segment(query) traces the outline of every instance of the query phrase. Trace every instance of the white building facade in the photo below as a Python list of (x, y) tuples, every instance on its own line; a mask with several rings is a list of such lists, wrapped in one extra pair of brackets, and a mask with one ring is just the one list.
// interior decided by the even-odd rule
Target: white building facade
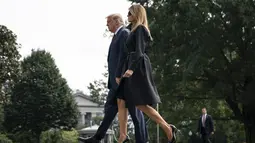
[(80, 116), (78, 122), (79, 125), (89, 125), (92, 120), (92, 118), (99, 116), (103, 117), (104, 106), (100, 106), (99, 104), (92, 101), (90, 97), (81, 92), (76, 92), (74, 95), (74, 97), (77, 103), (79, 111), (80, 111)]

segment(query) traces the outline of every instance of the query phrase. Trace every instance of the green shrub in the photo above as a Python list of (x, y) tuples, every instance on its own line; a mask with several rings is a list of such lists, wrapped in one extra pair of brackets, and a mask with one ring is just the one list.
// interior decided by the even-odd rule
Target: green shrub
[(74, 129), (70, 131), (65, 131), (56, 129), (53, 129), (46, 131), (41, 134), (41, 138), (40, 143), (78, 143), (78, 139), (77, 141), (78, 136), (78, 132)]
[(12, 140), (9, 139), (6, 135), (2, 134), (0, 134), (0, 143), (13, 143)]
[(63, 143), (78, 143), (78, 139), (77, 141), (78, 135), (79, 135), (77, 131), (73, 129), (72, 131), (63, 131), (62, 134), (63, 139)]

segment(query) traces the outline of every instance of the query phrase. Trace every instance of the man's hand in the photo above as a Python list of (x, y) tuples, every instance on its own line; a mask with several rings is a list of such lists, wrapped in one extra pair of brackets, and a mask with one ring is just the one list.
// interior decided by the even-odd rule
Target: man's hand
[(129, 77), (133, 74), (133, 70), (129, 70), (129, 69), (124, 73), (123, 77)]
[(213, 133), (215, 132), (211, 132), (211, 135), (215, 134)]
[(116, 80), (115, 78), (117, 84), (119, 85), (120, 83), (121, 78), (117, 77), (116, 76)]
[(198, 131), (196, 134), (200, 139), (202, 136)]

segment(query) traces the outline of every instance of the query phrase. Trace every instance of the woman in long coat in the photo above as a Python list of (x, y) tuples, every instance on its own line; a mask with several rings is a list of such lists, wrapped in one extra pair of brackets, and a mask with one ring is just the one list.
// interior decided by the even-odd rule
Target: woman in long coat
[(175, 134), (177, 130), (175, 126), (168, 124), (161, 116), (151, 105), (156, 104), (161, 102), (154, 82), (152, 76), (152, 69), (149, 57), (146, 54), (148, 45), (152, 38), (149, 31), (146, 12), (144, 7), (138, 4), (134, 4), (129, 8), (128, 19), (132, 25), (131, 32), (126, 42), (127, 49), (128, 53), (126, 61), (123, 66), (125, 72), (121, 80), (116, 82), (119, 83), (119, 87), (117, 91), (119, 114), (120, 133), (119, 143), (121, 143), (125, 140), (126, 136), (127, 124), (127, 110), (124, 105), (135, 105), (138, 109), (142, 111), (154, 121), (163, 129), (166, 134), (168, 139), (168, 143), (176, 143), (176, 138)]

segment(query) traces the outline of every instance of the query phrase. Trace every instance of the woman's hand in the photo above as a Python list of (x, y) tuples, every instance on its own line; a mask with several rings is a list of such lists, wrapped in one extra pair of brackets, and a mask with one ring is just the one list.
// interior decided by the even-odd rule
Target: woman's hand
[(123, 77), (129, 77), (133, 74), (133, 70), (129, 70), (129, 69), (124, 73)]

